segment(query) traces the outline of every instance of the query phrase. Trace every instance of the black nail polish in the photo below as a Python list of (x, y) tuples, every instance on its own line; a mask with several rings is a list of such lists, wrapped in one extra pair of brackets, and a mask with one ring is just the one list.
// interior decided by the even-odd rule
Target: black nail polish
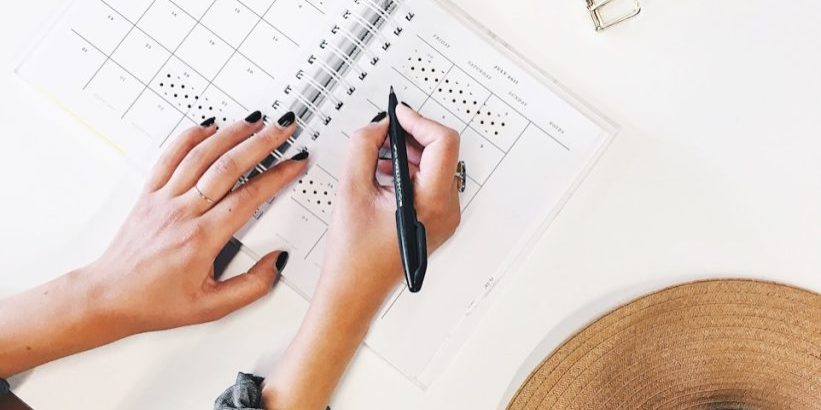
[(309, 152), (307, 151), (301, 151), (292, 157), (291, 160), (298, 161), (302, 161), (306, 160), (309, 156)]
[(253, 124), (259, 121), (262, 117), (262, 113), (259, 111), (255, 111), (246, 117), (245, 120), (248, 123)]
[(410, 105), (403, 101), (401, 101), (401, 104), (408, 108), (412, 109), (413, 111), (413, 109)]
[(277, 272), (281, 274), (288, 262), (289, 258), (289, 253), (284, 251), (279, 254), (275, 264), (275, 268), (277, 269)]
[(376, 123), (382, 121), (387, 115), (388, 114), (384, 111), (383, 111), (379, 113), (371, 120), (371, 123)]
[(212, 126), (215, 122), (216, 118), (214, 116), (203, 121), (200, 125), (200, 126), (204, 128), (208, 128)]
[(294, 112), (289, 111), (289, 112), (280, 117), (277, 122), (279, 126), (284, 128), (290, 126), (295, 120), (295, 116)]

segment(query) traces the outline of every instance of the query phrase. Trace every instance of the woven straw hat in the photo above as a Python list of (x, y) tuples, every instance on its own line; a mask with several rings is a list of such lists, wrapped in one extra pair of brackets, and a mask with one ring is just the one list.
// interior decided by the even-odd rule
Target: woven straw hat
[(821, 295), (807, 291), (772, 283), (738, 280), (689, 283), (650, 294), (617, 309), (593, 323), (563, 344), (534, 370), (519, 389), (508, 406), (508, 410), (543, 409), (821, 409)]

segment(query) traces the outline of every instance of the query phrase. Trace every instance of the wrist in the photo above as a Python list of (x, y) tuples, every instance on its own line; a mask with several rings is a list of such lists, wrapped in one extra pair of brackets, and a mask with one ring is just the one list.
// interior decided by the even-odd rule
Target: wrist
[[(334, 312), (339, 316), (337, 319), (349, 324), (370, 323), (372, 317), (376, 315), (386, 300), (400, 284), (402, 274), (394, 269), (385, 269), (358, 267), (354, 265), (344, 267), (326, 268), (323, 272), (319, 285), (312, 300), (312, 310), (324, 310)], [(368, 271), (367, 279), (363, 279), (362, 273), (357, 274), (358, 270)]]
[(76, 296), (78, 309), (81, 313), (83, 322), (91, 324), (94, 329), (106, 329), (113, 341), (138, 333), (144, 332), (132, 318), (124, 304), (122, 295), (117, 294), (118, 289), (106, 279), (106, 272), (102, 271), (100, 266), (95, 263), (68, 273), (64, 277)]

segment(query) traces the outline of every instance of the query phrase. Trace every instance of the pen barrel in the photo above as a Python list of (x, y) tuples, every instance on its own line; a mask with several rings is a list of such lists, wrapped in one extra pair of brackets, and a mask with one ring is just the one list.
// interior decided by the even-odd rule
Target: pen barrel
[(427, 247), (426, 230), (423, 224), (418, 221), (415, 209), (413, 186), (410, 176), (406, 142), (406, 133), (399, 123), (396, 111), (398, 103), (392, 89), (389, 97), (388, 114), (390, 123), (388, 132), (391, 144), (394, 186), (397, 205), (396, 220), (399, 248), (404, 270), (405, 276), (410, 292), (420, 292), (427, 267)]
[[(416, 281), (415, 275), (419, 265), (419, 251), (416, 240), (417, 236), (417, 219), (414, 211), (406, 208), (398, 208), (395, 213), (399, 247), (400, 254), (403, 265), (406, 281), (409, 287), (413, 290), (413, 285)], [(413, 238), (413, 240), (406, 240), (409, 238)]]
[(393, 178), (396, 194), (397, 208), (407, 207), (412, 208), (414, 204), (414, 193), (409, 170), (405, 131), (401, 126), (396, 115), (396, 107), (398, 104), (395, 95), (391, 94), (389, 101), (389, 107), (388, 111), (389, 121), (389, 135), (390, 141), (393, 171)]

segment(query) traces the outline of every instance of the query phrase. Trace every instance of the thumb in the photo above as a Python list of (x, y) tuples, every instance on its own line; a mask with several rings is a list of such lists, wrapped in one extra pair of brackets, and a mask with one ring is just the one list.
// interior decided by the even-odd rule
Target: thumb
[(270, 292), (278, 280), (280, 273), (287, 263), (289, 255), (287, 252), (272, 252), (262, 258), (246, 273), (231, 278), (222, 282), (217, 282), (214, 289), (205, 300), (205, 309), (210, 320), (221, 318), (259, 299)]
[(352, 135), (349, 145), (345, 171), (345, 180), (350, 183), (356, 186), (360, 186), (364, 183), (368, 183), (375, 186), (375, 177), (377, 164), (380, 150), (387, 136), (388, 127), (388, 123), (387, 119), (386, 118), (362, 128)]

